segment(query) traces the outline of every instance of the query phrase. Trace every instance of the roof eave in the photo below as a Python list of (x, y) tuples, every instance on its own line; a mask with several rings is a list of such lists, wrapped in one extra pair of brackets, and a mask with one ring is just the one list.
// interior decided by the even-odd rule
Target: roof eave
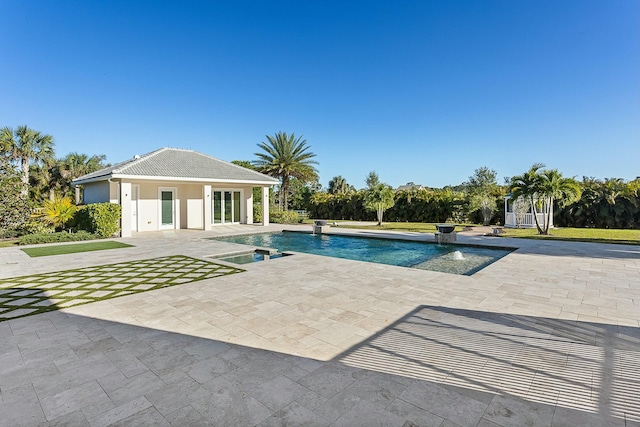
[(106, 174), (108, 175), (103, 175), (84, 179), (82, 178), (75, 179), (71, 181), (71, 185), (74, 186), (80, 185), (93, 182), (104, 181), (113, 178), (113, 174)]
[(161, 176), (132, 175), (124, 174), (110, 174), (97, 177), (72, 181), (72, 185), (79, 185), (92, 182), (102, 181), (110, 179), (125, 179), (132, 180), (155, 181), (166, 181), (189, 182), (215, 183), (238, 184), (268, 186), (279, 184), (277, 180), (248, 180), (226, 179), (200, 178), (179, 177)]

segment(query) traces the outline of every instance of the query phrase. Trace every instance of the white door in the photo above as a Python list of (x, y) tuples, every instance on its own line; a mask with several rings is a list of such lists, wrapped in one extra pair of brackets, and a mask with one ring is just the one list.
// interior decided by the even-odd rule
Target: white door
[(175, 229), (176, 216), (175, 207), (176, 195), (175, 197), (176, 189), (174, 188), (165, 188), (161, 187), (159, 190), (159, 229)]

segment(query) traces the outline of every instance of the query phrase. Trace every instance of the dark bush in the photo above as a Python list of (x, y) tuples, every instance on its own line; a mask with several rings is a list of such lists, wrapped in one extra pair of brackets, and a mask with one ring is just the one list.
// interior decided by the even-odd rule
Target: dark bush
[(97, 203), (80, 207), (76, 214), (74, 222), (74, 228), (96, 234), (101, 237), (107, 238), (116, 235), (120, 230), (119, 222), (121, 215), (121, 209), (120, 205), (109, 203)]
[(26, 245), (46, 243), (66, 242), (75, 241), (93, 240), (100, 237), (86, 231), (79, 231), (75, 233), (64, 232), (48, 233), (26, 235), (21, 237), (18, 242), (19, 245)]

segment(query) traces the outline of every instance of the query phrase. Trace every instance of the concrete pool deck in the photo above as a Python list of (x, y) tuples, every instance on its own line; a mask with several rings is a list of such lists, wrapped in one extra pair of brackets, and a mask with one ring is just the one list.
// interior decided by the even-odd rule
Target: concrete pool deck
[[(459, 234), (459, 243), (514, 246), (519, 249), (472, 276), (461, 276), (303, 254), (241, 266), (246, 272), (109, 300), (0, 323), (0, 426), (63, 425), (389, 425), (393, 426), (640, 425), (640, 247), (498, 238)], [(0, 278), (172, 255), (184, 255), (202, 259), (238, 250), (238, 246), (204, 239), (221, 234), (274, 231), (283, 227), (234, 226), (207, 232), (196, 231), (147, 233), (121, 240), (136, 247), (32, 259), (17, 248), (0, 248)], [(433, 235), (385, 232), (390, 235), (433, 241)], [(341, 229), (345, 233), (365, 235), (372, 233)]]

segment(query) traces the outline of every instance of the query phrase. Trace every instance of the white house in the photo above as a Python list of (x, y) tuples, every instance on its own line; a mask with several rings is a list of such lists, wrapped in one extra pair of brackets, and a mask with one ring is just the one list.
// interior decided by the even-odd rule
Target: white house
[[(505, 219), (504, 226), (510, 228), (535, 228), (536, 224), (531, 207), (531, 203), (527, 202), (527, 208), (520, 219), (514, 210), (513, 201), (510, 193), (505, 198)], [(550, 221), (549, 228), (553, 228), (553, 207), (543, 202), (540, 209), (536, 212), (539, 225), (544, 228), (548, 218), (550, 218)], [(550, 209), (551, 213), (550, 217), (548, 215)]]
[(83, 204), (107, 202), (120, 204), (122, 208), (121, 235), (126, 238), (137, 232), (177, 229), (192, 229), (209, 230), (217, 225), (230, 224), (253, 224), (253, 187), (261, 187), (262, 224), (267, 226), (269, 219), (268, 189), (278, 182), (275, 178), (191, 150), (163, 148), (78, 178), (71, 183), (76, 187), (76, 200), (79, 198), (81, 188)]

